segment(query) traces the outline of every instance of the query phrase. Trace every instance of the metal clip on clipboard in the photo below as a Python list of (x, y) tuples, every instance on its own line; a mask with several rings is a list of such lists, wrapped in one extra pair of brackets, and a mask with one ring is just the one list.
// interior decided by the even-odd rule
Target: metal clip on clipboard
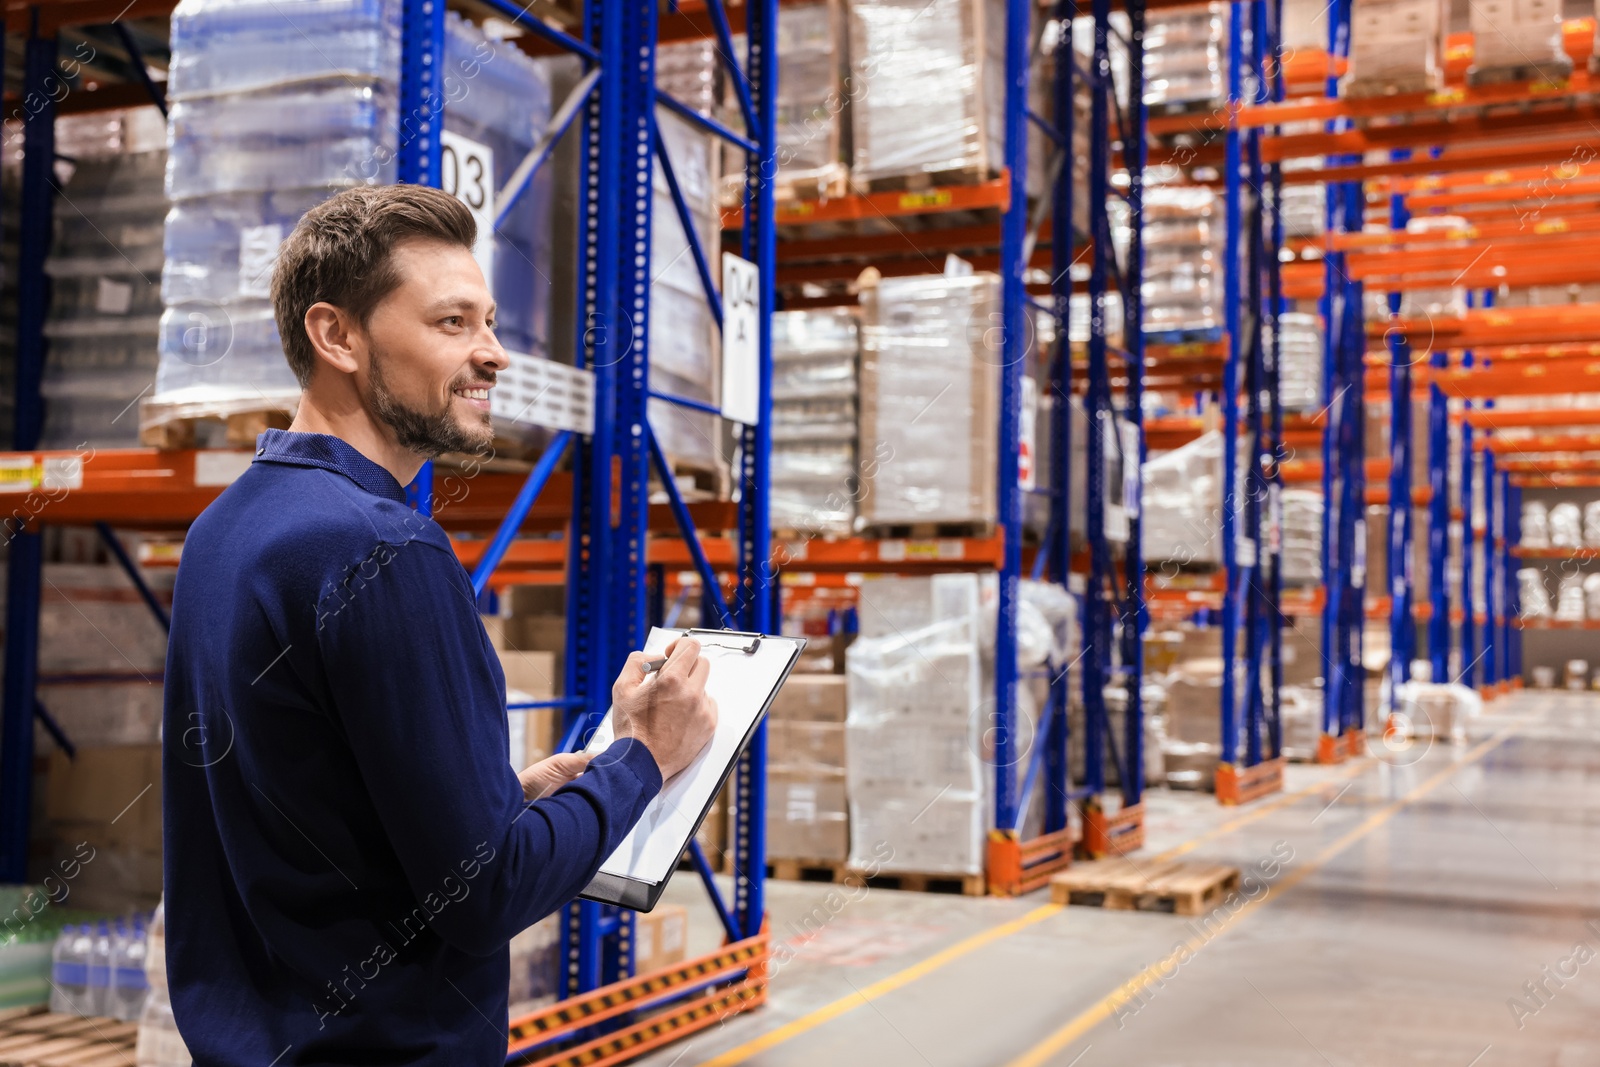
[[(690, 628), (683, 632), (685, 636), (699, 634), (750, 638), (749, 645), (712, 641), (702, 642), (702, 648), (724, 648), (752, 655), (758, 651), (765, 635), (758, 633), (706, 628)], [(665, 666), (667, 659), (663, 658), (646, 662), (643, 666), (643, 672), (647, 675), (658, 671)]]

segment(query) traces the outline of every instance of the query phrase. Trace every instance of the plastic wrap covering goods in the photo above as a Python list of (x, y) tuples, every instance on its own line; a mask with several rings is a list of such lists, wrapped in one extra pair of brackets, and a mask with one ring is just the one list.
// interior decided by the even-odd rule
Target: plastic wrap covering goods
[(1468, 82), (1474, 84), (1507, 80), (1528, 80), (1531, 72), (1546, 80), (1566, 77), (1573, 70), (1572, 58), (1563, 50), (1563, 8), (1559, 0), (1475, 0), (1470, 6), (1470, 25), (1474, 41), (1473, 62), (1468, 71)]
[(1355, 0), (1351, 12), (1349, 64), (1340, 95), (1356, 97), (1429, 91), (1439, 87), (1441, 70), (1440, 54), (1444, 7), (1440, 0)]
[(1229, 10), (1223, 3), (1152, 11), (1145, 32), (1144, 101), (1150, 107), (1170, 111), (1191, 109), (1221, 102), (1226, 94), (1227, 42)]
[(1542, 570), (1534, 568), (1524, 568), (1517, 571), (1518, 591), (1522, 618), (1532, 620), (1550, 619), (1552, 612), (1551, 605)]
[[(650, 385), (653, 390), (715, 405), (718, 396), (720, 337), (659, 160), (654, 164), (651, 265), (652, 279), (649, 316)], [(713, 256), (720, 225), (716, 195), (717, 149), (714, 137), (661, 107), (656, 110), (657, 124), (701, 247), (708, 256)], [(648, 404), (649, 421), (663, 449), (674, 462), (708, 470), (724, 470), (727, 465), (722, 446), (722, 428), (716, 416), (653, 398)]]
[(1280, 371), (1280, 394), (1282, 408), (1287, 411), (1317, 410), (1322, 404), (1324, 353), (1320, 315), (1300, 312), (1287, 312), (1279, 315)]
[(855, 316), (847, 309), (819, 309), (776, 313), (773, 317), (773, 404), (770, 508), (772, 527), (814, 535), (846, 536), (853, 531), (856, 513), (857, 411), (859, 337)]
[(1003, 156), (1005, 11), (1004, 0), (857, 0), (849, 5), (849, 48), (854, 83), (852, 87), (853, 177), (862, 182), (954, 171), (986, 175), (997, 169)]
[(1520, 530), (1522, 546), (1530, 548), (1547, 548), (1551, 546), (1551, 536), (1549, 516), (1549, 510), (1542, 502), (1530, 501), (1523, 504)]
[(779, 181), (807, 182), (842, 176), (842, 129), (843, 113), (840, 80), (843, 64), (841, 49), (844, 40), (841, 4), (834, 0), (825, 4), (783, 4), (779, 9), (778, 26), (777, 158)]
[(1556, 504), (1548, 511), (1549, 545), (1558, 548), (1576, 548), (1583, 546), (1583, 532), (1581, 524), (1581, 514), (1577, 505), (1569, 502)]
[(886, 279), (861, 294), (861, 453), (874, 461), (862, 467), (861, 519), (869, 525), (928, 522), (992, 522), (994, 518), (998, 405), (997, 395), (1000, 358), (993, 324), (999, 285), (992, 274), (961, 277), (935, 276)]
[(1590, 574), (1583, 578), (1583, 586), (1586, 614), (1588, 619), (1594, 621), (1600, 621), (1600, 574)]
[(1557, 588), (1557, 598), (1554, 614), (1555, 621), (1576, 623), (1584, 621), (1587, 616), (1585, 599), (1584, 576), (1579, 574), (1562, 575)]
[(1220, 535), (1223, 441), (1220, 431), (1212, 430), (1186, 445), (1148, 460), (1143, 467), (1142, 547), (1145, 558), (1152, 563), (1165, 562), (1183, 565), (1214, 565), (1222, 563)]
[(74, 161), (62, 193), (73, 209), (57, 212), (54, 242), (44, 268), (52, 281), (50, 311), (44, 330), (49, 342), (40, 388), (47, 405), (40, 446), (44, 448), (123, 447), (137, 445), (139, 428), (135, 402), (148, 392), (155, 377), (161, 308), (162, 224), (168, 208), (163, 186), (166, 160), (165, 123), (155, 106), (59, 118), (57, 124), (57, 151)]
[(919, 873), (974, 874), (982, 871), (987, 781), (980, 748), (983, 675), (980, 651), (979, 578), (971, 573), (908, 580), (881, 579), (863, 583), (862, 634), (847, 651), (847, 780), (851, 819), (851, 865)]
[(1600, 501), (1592, 501), (1584, 506), (1584, 542), (1586, 546), (1600, 548)]
[[(166, 225), (163, 315), (154, 420), (294, 404), (299, 388), (285, 361), (267, 297), (278, 246), (306, 211), (345, 187), (391, 183), (395, 177), (401, 4), (396, 0), (304, 0), (290, 16), (270, 0), (184, 0), (173, 14), (167, 190), (174, 202)], [(551, 111), (546, 70), (509, 44), (488, 39), (473, 25), (453, 13), (447, 16), (442, 93), (447, 101), (444, 143), (446, 185), (468, 202), (494, 210), (494, 196), (546, 131)], [(512, 353), (547, 355), (550, 263), (548, 178), (539, 176), (492, 234), (481, 234), (477, 256), (500, 306), (500, 339)]]
[(1146, 188), (1144, 204), (1144, 274), (1141, 289), (1144, 308), (1144, 326), (1152, 341), (1192, 340), (1222, 327), (1224, 227), (1222, 200), (1214, 190), (1204, 186), (1153, 185)]
[(1287, 489), (1282, 492), (1282, 518), (1281, 571), (1284, 582), (1295, 584), (1319, 584), (1323, 579), (1321, 565), (1321, 531), (1324, 514), (1324, 502), (1320, 491), (1305, 489)]

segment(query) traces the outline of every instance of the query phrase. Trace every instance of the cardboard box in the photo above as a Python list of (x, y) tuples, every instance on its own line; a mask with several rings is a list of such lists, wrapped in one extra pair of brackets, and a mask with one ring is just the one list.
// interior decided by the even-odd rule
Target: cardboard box
[(539, 700), (552, 699), (556, 691), (556, 677), (555, 658), (552, 653), (541, 651), (518, 651), (500, 650), (499, 657), (508, 693), (515, 691), (526, 695), (528, 699)]
[(843, 863), (848, 857), (850, 838), (845, 772), (814, 768), (774, 767), (768, 771), (767, 804), (767, 850), (770, 857)]
[(656, 907), (653, 911), (636, 915), (635, 927), (635, 974), (643, 974), (671, 966), (682, 961), (686, 952), (688, 915), (684, 906), (663, 904)]
[(792, 674), (781, 688), (769, 712), (769, 719), (773, 721), (818, 722), (842, 723), (846, 720), (848, 707), (846, 679), (842, 675), (822, 674)]
[(519, 584), (506, 587), (500, 596), (501, 604), (501, 615), (509, 617), (532, 616), (565, 616), (565, 585)]
[(846, 727), (843, 723), (829, 722), (804, 722), (776, 720), (768, 723), (768, 759), (769, 771), (774, 768), (815, 767), (843, 771), (846, 761)]
[(75, 760), (58, 750), (50, 755), (44, 814), (54, 835), (64, 841), (87, 841), (97, 849), (117, 849), (161, 855), (161, 751), (159, 745), (137, 745), (79, 749)]

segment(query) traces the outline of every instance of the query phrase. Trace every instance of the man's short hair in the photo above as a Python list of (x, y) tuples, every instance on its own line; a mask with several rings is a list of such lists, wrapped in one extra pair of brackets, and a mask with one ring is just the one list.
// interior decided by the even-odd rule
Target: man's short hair
[(302, 387), (308, 386), (317, 359), (304, 325), (306, 312), (315, 303), (326, 302), (349, 313), (364, 327), (375, 306), (401, 283), (392, 255), (397, 244), (408, 239), (437, 240), (472, 250), (478, 230), (469, 209), (453, 196), (431, 187), (400, 184), (349, 188), (307, 212), (279, 249), (269, 289), (286, 358)]

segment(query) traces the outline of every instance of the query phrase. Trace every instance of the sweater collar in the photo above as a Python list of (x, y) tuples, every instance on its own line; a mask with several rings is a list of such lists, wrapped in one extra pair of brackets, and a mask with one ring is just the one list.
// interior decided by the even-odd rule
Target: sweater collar
[(269, 429), (258, 436), (254, 462), (268, 462), (325, 469), (345, 476), (367, 492), (402, 503), (406, 500), (404, 489), (388, 471), (362, 454), (347, 442), (332, 435)]

